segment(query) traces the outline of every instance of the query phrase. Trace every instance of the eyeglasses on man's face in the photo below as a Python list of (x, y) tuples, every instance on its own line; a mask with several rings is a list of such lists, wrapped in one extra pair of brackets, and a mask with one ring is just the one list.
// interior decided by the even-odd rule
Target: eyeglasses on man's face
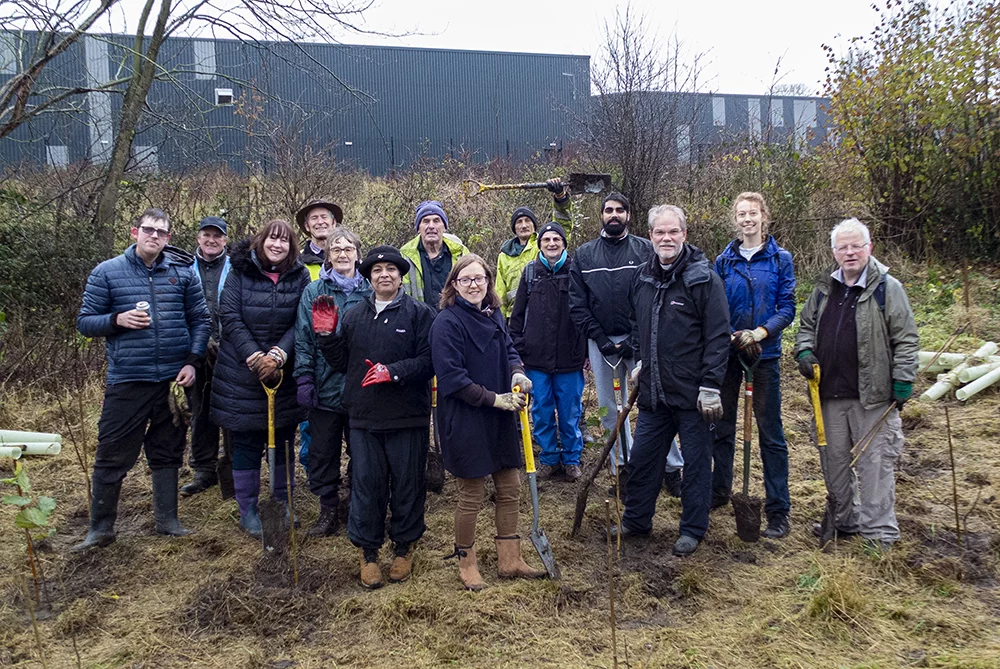
[(158, 237), (169, 238), (170, 232), (166, 229), (162, 229), (147, 225), (142, 225), (138, 228), (144, 235), (152, 237)]
[(466, 288), (473, 284), (481, 287), (487, 285), (487, 277), (484, 275), (473, 277), (461, 277), (457, 279), (457, 283), (464, 288)]
[(862, 244), (847, 244), (834, 247), (834, 251), (839, 254), (850, 252), (860, 252), (868, 246), (868, 243), (864, 243)]

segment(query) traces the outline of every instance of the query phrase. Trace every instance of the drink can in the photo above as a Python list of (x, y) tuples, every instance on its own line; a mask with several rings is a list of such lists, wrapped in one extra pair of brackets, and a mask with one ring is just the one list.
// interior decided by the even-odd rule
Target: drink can
[(151, 317), (149, 313), (150, 309), (150, 305), (148, 301), (140, 301), (136, 303), (136, 309), (145, 313)]

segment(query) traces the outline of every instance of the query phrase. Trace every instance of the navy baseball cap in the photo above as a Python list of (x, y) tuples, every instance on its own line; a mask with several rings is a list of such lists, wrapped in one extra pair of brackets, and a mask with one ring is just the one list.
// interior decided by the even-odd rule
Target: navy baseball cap
[(227, 223), (222, 218), (214, 216), (208, 216), (201, 219), (198, 230), (200, 231), (208, 227), (214, 227), (220, 230), (222, 234), (227, 235)]

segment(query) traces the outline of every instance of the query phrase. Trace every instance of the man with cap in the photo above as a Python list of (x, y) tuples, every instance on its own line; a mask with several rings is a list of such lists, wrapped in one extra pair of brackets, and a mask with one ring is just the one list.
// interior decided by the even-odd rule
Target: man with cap
[(302, 250), (300, 257), (301, 262), (306, 266), (310, 273), (311, 280), (315, 281), (319, 276), (325, 257), (326, 240), (330, 232), (343, 221), (343, 211), (337, 204), (324, 200), (313, 200), (302, 207), (296, 214), (296, 221), (303, 233), (309, 237)]
[(403, 288), (409, 295), (433, 308), (436, 313), (439, 309), (439, 298), (454, 261), (469, 251), (460, 238), (448, 232), (448, 218), (440, 202), (433, 200), (428, 200), (420, 203), (417, 207), (414, 224), (418, 235), (402, 246), (400, 253), (409, 261), (410, 271), (404, 273)]
[(204, 364), (197, 368), (195, 382), (188, 392), (190, 406), (192, 411), (190, 467), (194, 472), (193, 480), (180, 488), (181, 496), (190, 496), (204, 491), (218, 483), (217, 469), (219, 438), (219, 428), (212, 423), (209, 417), (210, 409), (211, 386), (221, 333), (219, 314), (220, 294), (230, 270), (230, 261), (227, 250), (227, 224), (224, 219), (214, 216), (208, 216), (201, 219), (197, 236), (197, 248), (194, 255), (211, 321), (211, 326)]
[(424, 511), (426, 492), (424, 473), (428, 447), (431, 404), (430, 381), (433, 375), (429, 332), (436, 312), (402, 290), (402, 278), (410, 272), (411, 264), (392, 246), (379, 246), (370, 250), (358, 269), (375, 291), (341, 317), (332, 296), (319, 296), (317, 303), (328, 302), (330, 334), (317, 334), (317, 345), (333, 371), (346, 374), (343, 401), (349, 416), (353, 468), (348, 529), (349, 540), (360, 549), (361, 584), (372, 589), (384, 585), (377, 555), (384, 541), (387, 504), (391, 511), (388, 535), (394, 543), (394, 558), (388, 574), (390, 583), (408, 580), (412, 564), (412, 546), (425, 532)]
[[(602, 207), (602, 230), (598, 238), (584, 244), (576, 250), (570, 272), (570, 313), (573, 320), (586, 336), (598, 403), (607, 412), (600, 419), (606, 432), (613, 429), (618, 418), (613, 379), (618, 378), (624, 395), (628, 378), (634, 368), (638, 342), (632, 336), (632, 310), (627, 298), (640, 266), (653, 256), (653, 246), (649, 239), (629, 234), (628, 227), (631, 221), (630, 201), (623, 194), (614, 192), (605, 197)], [(619, 477), (619, 484), (625, 486), (630, 472), (626, 466), (619, 472), (630, 447), (630, 424), (626, 417), (612, 463), (612, 469)], [(675, 440), (671, 447), (666, 464), (665, 484), (673, 496), (680, 497), (680, 471), (683, 461)]]
[[(496, 289), (501, 302), (501, 310), (505, 318), (510, 319), (519, 282), (524, 268), (539, 256), (539, 247), (536, 231), (538, 223), (534, 211), (528, 207), (522, 206), (513, 211), (510, 221), (510, 227), (515, 236), (503, 244), (497, 259), (497, 270)], [(558, 177), (546, 181), (546, 188), (552, 193), (554, 202), (552, 220), (560, 224), (561, 228), (567, 231), (567, 238), (572, 232), (571, 200), (568, 189)]]

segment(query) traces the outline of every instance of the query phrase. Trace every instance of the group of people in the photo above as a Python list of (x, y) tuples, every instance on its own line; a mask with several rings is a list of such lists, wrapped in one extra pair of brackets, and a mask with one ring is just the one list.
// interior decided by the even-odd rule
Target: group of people
[[(591, 367), (604, 428), (612, 429), (622, 403), (621, 388), (637, 383), (639, 409), (633, 444), (627, 424), (610, 463), (626, 504), (617, 532), (624, 536), (649, 535), (660, 488), (681, 498), (680, 536), (672, 549), (679, 557), (693, 553), (708, 529), (710, 509), (730, 503), (739, 393), (745, 369), (754, 369), (754, 399), (766, 493), (767, 537), (778, 539), (789, 534), (788, 456), (781, 419), (780, 361), (783, 331), (796, 317), (793, 257), (767, 233), (770, 215), (763, 195), (741, 192), (732, 204), (736, 238), (712, 264), (688, 239), (685, 212), (673, 205), (657, 205), (648, 212), (648, 239), (631, 231), (633, 210), (626, 195), (611, 192), (602, 203), (600, 236), (568, 254), (573, 222), (569, 189), (552, 178), (553, 213), (541, 226), (533, 210), (520, 206), (510, 217), (512, 234), (492, 266), (453, 235), (442, 203), (424, 200), (415, 209), (415, 237), (400, 248), (383, 245), (364, 250), (361, 238), (343, 225), (344, 211), (332, 201), (312, 201), (297, 212), (296, 221), (308, 240), (300, 251), (292, 224), (272, 219), (252, 237), (228, 247), (227, 222), (215, 216), (201, 219), (194, 255), (170, 245), (170, 218), (161, 209), (143, 211), (130, 231), (136, 244), (92, 270), (77, 323), (82, 335), (107, 338), (108, 374), (93, 475), (90, 530), (78, 550), (111, 544), (121, 484), (144, 446), (153, 481), (155, 531), (177, 537), (188, 533), (177, 517), (178, 478), (188, 429), (171, 415), (169, 397), (179, 386), (187, 389), (193, 410), (190, 464), (195, 476), (179, 493), (193, 495), (216, 485), (220, 427), (231, 447), (232, 478), (243, 532), (260, 537), (261, 464), (271, 427), (275, 436), (274, 497), (288, 505), (296, 429), (310, 489), (320, 500), (320, 514), (308, 534), (323, 537), (338, 532), (343, 447), (349, 455), (348, 538), (359, 550), (361, 584), (372, 589), (384, 584), (378, 553), (385, 541), (387, 509), (394, 557), (387, 574), (391, 583), (410, 578), (414, 545), (423, 535), (433, 378), (438, 392), (434, 417), (444, 465), (457, 483), (453, 552), (464, 587), (482, 589), (475, 548), (476, 520), (484, 501), (487, 477), (494, 479), (497, 568), (501, 577), (542, 577), (523, 560), (517, 527), (522, 459), (518, 415), (530, 398), (534, 440), (540, 448), (540, 477), (581, 478), (584, 368)], [(828, 444), (819, 452), (840, 535), (858, 534), (884, 548), (896, 540), (893, 464), (903, 445), (897, 409), (852, 468), (851, 445), (881, 418), (888, 401), (900, 408), (912, 391), (918, 348), (916, 328), (903, 286), (874, 258), (867, 226), (849, 218), (830, 233), (836, 268), (821, 278), (803, 309), (794, 353), (804, 377), (821, 368), (820, 391)]]

